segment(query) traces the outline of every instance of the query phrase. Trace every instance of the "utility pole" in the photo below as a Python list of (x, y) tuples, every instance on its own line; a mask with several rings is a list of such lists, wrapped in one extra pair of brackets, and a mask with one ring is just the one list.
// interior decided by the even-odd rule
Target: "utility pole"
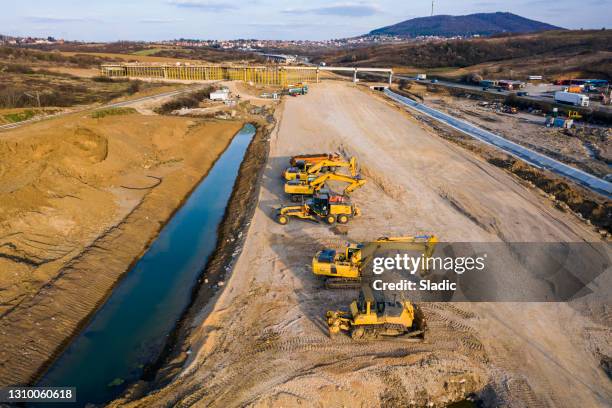
[(434, 14), (434, 1), (436, 0), (432, 0), (431, 15), (432, 17)]

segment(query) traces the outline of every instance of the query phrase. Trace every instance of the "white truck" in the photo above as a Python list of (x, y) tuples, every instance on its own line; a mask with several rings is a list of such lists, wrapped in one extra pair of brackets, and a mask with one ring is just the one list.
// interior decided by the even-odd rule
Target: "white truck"
[(554, 95), (555, 102), (566, 104), (570, 104), (576, 106), (581, 106), (585, 107), (589, 106), (589, 97), (581, 94), (567, 92), (561, 91), (557, 91)]
[(427, 75), (423, 73), (421, 74), (417, 74), (417, 80), (423, 80), (427, 79)]

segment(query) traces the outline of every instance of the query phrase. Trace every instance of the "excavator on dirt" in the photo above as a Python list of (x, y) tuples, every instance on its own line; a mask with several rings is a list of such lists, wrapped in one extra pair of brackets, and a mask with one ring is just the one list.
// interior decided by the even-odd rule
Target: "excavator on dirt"
[(305, 154), (293, 156), (291, 157), (289, 162), (290, 166), (295, 167), (300, 167), (306, 164), (306, 163), (315, 164), (323, 160), (340, 160), (341, 156), (337, 153), (317, 153), (315, 154)]
[(365, 185), (366, 180), (357, 175), (353, 176), (349, 176), (336, 173), (325, 173), (316, 177), (312, 177), (308, 180), (292, 180), (285, 183), (284, 192), (290, 196), (292, 201), (297, 202), (301, 201), (302, 198), (311, 196), (322, 189), (327, 181), (337, 181), (347, 183), (347, 187), (343, 191), (343, 195), (347, 196), (357, 189)]
[(385, 299), (382, 292), (374, 293), (368, 285), (363, 285), (360, 292), (359, 298), (351, 303), (348, 311), (327, 311), (326, 317), (330, 335), (332, 337), (342, 332), (349, 334), (355, 340), (378, 339), (382, 337), (400, 337), (415, 341), (423, 341), (426, 329), (426, 321), (420, 308), (407, 300), (395, 298), (391, 301)]
[(342, 159), (330, 159), (322, 160), (316, 163), (304, 162), (303, 167), (288, 167), (283, 173), (284, 179), (288, 181), (293, 180), (307, 180), (311, 177), (319, 175), (320, 173), (335, 172), (340, 167), (344, 167), (349, 169), (352, 176), (357, 176), (357, 165), (356, 158), (352, 157), (349, 161)]
[[(438, 241), (435, 235), (424, 235), (420, 236), (392, 237), (382, 237), (372, 242), (364, 244), (348, 244), (341, 253), (333, 249), (325, 249), (316, 253), (312, 260), (312, 270), (315, 275), (324, 279), (326, 287), (330, 289), (345, 289), (361, 287), (365, 271), (377, 251), (384, 250), (421, 251), (425, 259), (432, 256)], [(421, 270), (421, 274), (428, 272)]]
[(297, 218), (319, 222), (324, 221), (331, 225), (337, 222), (341, 224), (346, 224), (354, 217), (358, 216), (362, 213), (359, 208), (353, 204), (345, 197), (337, 195), (332, 195), (328, 193), (315, 193), (311, 199), (307, 200), (300, 205), (284, 206), (278, 209), (276, 215), (276, 221), (282, 225), (286, 225), (291, 218)]

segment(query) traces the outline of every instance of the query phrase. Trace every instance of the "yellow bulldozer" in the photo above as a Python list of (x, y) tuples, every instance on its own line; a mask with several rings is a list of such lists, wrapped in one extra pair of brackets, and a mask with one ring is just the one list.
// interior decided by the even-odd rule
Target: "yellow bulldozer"
[(358, 188), (362, 187), (366, 182), (366, 180), (357, 175), (353, 176), (349, 176), (335, 173), (325, 173), (316, 177), (312, 177), (308, 180), (299, 180), (297, 179), (286, 182), (284, 188), (285, 193), (289, 195), (292, 201), (297, 202), (301, 201), (303, 197), (308, 197), (319, 191), (324, 187), (326, 182), (331, 181), (337, 181), (347, 183), (347, 187), (343, 191), (343, 195), (347, 196)]
[(277, 210), (276, 217), (277, 222), (285, 226), (291, 218), (297, 218), (319, 222), (324, 221), (331, 225), (337, 222), (341, 224), (347, 224), (351, 218), (361, 215), (360, 209), (349, 201), (346, 197), (324, 193), (317, 193), (300, 205), (283, 206)]
[(321, 173), (333, 172), (342, 167), (350, 169), (350, 173), (353, 177), (357, 175), (357, 163), (356, 158), (352, 157), (349, 161), (340, 158), (324, 159), (315, 163), (309, 162), (304, 162), (299, 166), (293, 166), (286, 169), (283, 173), (284, 179), (288, 181), (293, 180), (303, 180), (305, 181), (314, 176), (315, 177)]
[(386, 300), (382, 292), (376, 292), (376, 295), (368, 285), (363, 285), (358, 299), (351, 303), (348, 311), (327, 311), (326, 317), (330, 335), (332, 337), (342, 332), (349, 334), (355, 340), (375, 339), (387, 336), (402, 337), (421, 342), (425, 337), (426, 323), (423, 313), (419, 307), (404, 299), (399, 300), (395, 299), (391, 301)]
[[(324, 279), (326, 287), (332, 289), (359, 288), (361, 283), (365, 268), (371, 263), (375, 253), (379, 250), (421, 251), (425, 259), (432, 256), (438, 241), (435, 235), (423, 235), (421, 236), (393, 237), (382, 237), (372, 242), (364, 244), (348, 244), (341, 253), (333, 249), (325, 249), (316, 253), (312, 260), (312, 270), (315, 275)], [(422, 274), (427, 271), (421, 271)]]

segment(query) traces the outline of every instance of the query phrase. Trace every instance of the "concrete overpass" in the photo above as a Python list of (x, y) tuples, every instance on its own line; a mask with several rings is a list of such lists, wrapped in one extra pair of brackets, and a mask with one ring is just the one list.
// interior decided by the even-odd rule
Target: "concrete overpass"
[(357, 76), (358, 72), (381, 73), (388, 73), (388, 82), (390, 86), (392, 84), (393, 76), (393, 70), (389, 68), (358, 67), (350, 67), (328, 66), (318, 66), (316, 67), (284, 67), (287, 69), (312, 70), (316, 70), (316, 79), (319, 83), (319, 75), (320, 71), (328, 71), (353, 72), (353, 82), (357, 82)]

